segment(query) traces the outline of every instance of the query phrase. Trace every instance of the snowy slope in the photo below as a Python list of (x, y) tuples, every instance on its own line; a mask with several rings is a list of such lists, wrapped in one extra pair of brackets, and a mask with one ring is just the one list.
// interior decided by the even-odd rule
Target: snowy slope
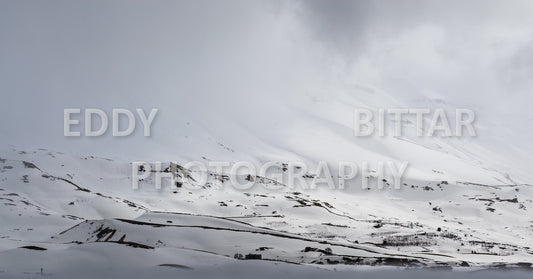
[[(79, 157), (46, 150), (19, 150), (14, 148), (2, 151), (0, 182), (2, 228), (0, 232), (0, 270), (14, 275), (37, 269), (33, 261), (18, 261), (20, 256), (37, 259), (43, 256), (80, 257), (88, 251), (99, 258), (109, 258), (116, 270), (136, 254), (149, 256), (151, 260), (145, 263), (147, 269), (159, 270), (160, 263), (197, 268), (238, 261), (248, 255), (261, 255), (261, 259), (271, 263), (288, 263), (330, 269), (339, 267), (352, 268), (366, 265), (427, 267), (450, 266), (456, 268), (488, 267), (502, 264), (510, 266), (530, 266), (533, 260), (533, 251), (529, 244), (533, 238), (532, 199), (533, 190), (530, 185), (506, 186), (461, 183), (453, 180), (431, 181), (408, 178), (400, 191), (392, 188), (348, 191), (322, 189), (308, 190), (282, 188), (276, 191), (265, 189), (260, 181), (249, 191), (236, 190), (221, 176), (211, 175), (211, 184), (199, 190), (190, 190), (183, 186), (172, 190), (168, 184), (157, 190), (148, 178), (136, 191), (131, 188), (130, 163), (95, 157)], [(66, 270), (51, 262), (41, 262), (45, 271), (60, 274)], [(215, 187), (215, 181), (221, 181), (223, 187)], [(73, 260), (70, 265), (80, 264)]]
[[(229, 276), (244, 270), (246, 277), (267, 276), (262, 271), (280, 271), (279, 278), (290, 272), (323, 277), (364, 270), (399, 269), (438, 269), (471, 270), (518, 267), (531, 270), (533, 262), (533, 136), (532, 85), (533, 63), (531, 1), (476, 1), (466, 4), (455, 1), (369, 1), (234, 1), (128, 1), (127, 5), (105, 1), (70, 1), (66, 3), (0, 1), (0, 277), (110, 277)], [(198, 184), (200, 172), (183, 167), (192, 160), (204, 163), (248, 161), (256, 166), (275, 161), (273, 171), (286, 177), (289, 162), (306, 163), (306, 182), (314, 182), (318, 162), (326, 161), (335, 180), (339, 162), (369, 163), (371, 184), (363, 188), (362, 172), (343, 189), (290, 187), (286, 180), (240, 173), (239, 181), (255, 181), (253, 189), (237, 190), (229, 178), (229, 170), (207, 172), (208, 183)], [(432, 117), (426, 116), (424, 127), (416, 127), (413, 117), (402, 120), (403, 136), (389, 136), (396, 122), (390, 117), (385, 121), (388, 136), (354, 137), (354, 109), (380, 110), (393, 108), (445, 109), (453, 126), (455, 108), (471, 109), (475, 114), (476, 137), (416, 137), (416, 128), (427, 130)], [(69, 108), (105, 110), (110, 120), (107, 132), (97, 137), (64, 137), (63, 111)], [(139, 122), (131, 136), (113, 137), (111, 113), (115, 108), (159, 110), (147, 138)], [(164, 162), (164, 174), (171, 172), (170, 164), (179, 166), (174, 174), (186, 179), (176, 188), (166, 179), (161, 189), (155, 189), (155, 171), (134, 190), (132, 186), (132, 161)], [(394, 189), (390, 172), (383, 178), (377, 176), (377, 163), (387, 161), (409, 163), (400, 189)], [(73, 131), (85, 132), (85, 117), (80, 113)], [(384, 190), (376, 187), (378, 181), (384, 182)]]
[[(2, 226), (0, 230), (0, 269), (11, 276), (37, 269), (33, 263), (45, 255), (71, 257), (68, 266), (76, 266), (91, 254), (110, 261), (112, 271), (121, 270), (121, 266), (135, 263), (142, 270), (158, 270), (162, 267), (203, 269), (226, 264), (243, 264), (241, 260), (261, 258), (261, 265), (298, 265), (297, 269), (354, 270), (368, 266), (473, 269), (501, 266), (530, 267), (533, 262), (533, 221), (531, 213), (533, 191), (529, 169), (530, 155), (526, 152), (509, 151), (506, 143), (497, 142), (503, 138), (487, 136), (487, 126), (504, 126), (505, 119), (485, 119), (477, 126), (478, 138), (419, 138), (411, 118), (403, 123), (405, 132), (402, 137), (382, 137), (356, 138), (353, 134), (353, 108), (415, 107), (444, 108), (451, 112), (456, 105), (428, 98), (400, 101), (376, 89), (356, 86), (330, 94), (314, 93), (293, 96), (283, 100), (276, 94), (244, 109), (245, 117), (238, 113), (226, 113), (236, 105), (219, 108), (211, 107), (209, 116), (190, 111), (182, 111), (185, 121), (177, 121), (172, 129), (165, 130), (165, 141), (156, 136), (151, 144), (138, 146), (144, 152), (114, 153), (113, 159), (47, 150), (6, 146), (0, 153), (0, 189)], [(286, 175), (286, 163), (293, 161), (305, 162), (308, 167), (306, 181), (311, 182), (317, 174), (315, 168), (319, 161), (326, 161), (336, 177), (338, 161), (368, 162), (374, 171), (378, 161), (408, 161), (409, 165), (400, 189), (393, 189), (389, 172), (385, 178), (385, 189), (376, 189), (377, 177), (372, 177), (370, 187), (363, 189), (360, 175), (343, 190), (320, 187), (316, 189), (290, 188), (286, 180), (276, 181), (269, 177), (253, 177), (256, 186), (248, 190), (239, 190), (232, 186), (227, 173), (210, 172), (207, 185), (199, 185), (194, 178), (200, 174), (181, 168), (186, 162), (243, 161), (259, 165), (271, 160), (277, 162), (276, 172)], [(181, 176), (192, 175), (177, 189), (166, 179), (161, 189), (155, 189), (154, 174), (142, 181), (137, 189), (132, 189), (132, 161), (159, 161), (176, 163)], [(40, 261), (44, 269), (59, 276), (70, 269), (53, 262)], [(138, 257), (149, 257), (150, 261), (140, 263), (128, 258), (130, 249)], [(483, 119), (487, 111), (480, 109), (476, 114)], [(387, 119), (388, 131), (394, 127), (394, 121)], [(90, 265), (98, 267), (106, 264), (98, 261)], [(31, 258), (29, 262), (20, 261), (20, 257)], [(248, 179), (244, 173), (240, 180)]]

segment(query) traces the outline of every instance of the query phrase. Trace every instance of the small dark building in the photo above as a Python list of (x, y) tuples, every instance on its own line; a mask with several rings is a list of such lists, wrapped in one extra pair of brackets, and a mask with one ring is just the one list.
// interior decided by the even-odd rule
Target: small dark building
[(247, 254), (245, 257), (246, 260), (260, 260), (262, 259), (262, 255), (260, 254)]

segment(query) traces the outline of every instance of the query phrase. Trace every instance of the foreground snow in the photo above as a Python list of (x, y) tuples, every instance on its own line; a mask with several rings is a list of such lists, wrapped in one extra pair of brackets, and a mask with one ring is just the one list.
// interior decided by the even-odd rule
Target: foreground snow
[[(531, 268), (533, 251), (530, 245), (533, 239), (532, 198), (533, 190), (530, 185), (496, 186), (453, 181), (423, 181), (409, 176), (401, 189), (334, 190), (320, 189), (305, 191), (283, 187), (276, 191), (264, 189), (261, 184), (273, 182), (257, 178), (257, 184), (249, 191), (235, 190), (222, 175), (212, 174), (210, 184), (198, 190), (189, 190), (183, 186), (173, 190), (167, 184), (160, 190), (154, 189), (151, 178), (142, 182), (138, 191), (131, 188), (129, 163), (94, 157), (78, 157), (45, 150), (28, 151), (14, 149), (2, 151), (0, 158), (0, 200), (2, 226), (0, 230), (0, 275), (28, 277), (42, 273), (62, 277), (78, 274), (126, 276), (144, 274), (184, 273), (188, 276), (217, 273), (223, 270), (227, 274), (234, 272), (252, 275), (256, 269), (298, 274), (324, 272), (328, 270), (342, 271), (397, 268), (475, 270), (489, 268)], [(339, 272), (340, 277), (350, 274)]]

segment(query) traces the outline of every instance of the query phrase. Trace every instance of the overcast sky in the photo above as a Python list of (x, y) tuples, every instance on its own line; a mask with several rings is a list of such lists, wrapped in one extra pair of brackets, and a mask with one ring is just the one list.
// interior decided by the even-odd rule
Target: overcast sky
[[(310, 88), (334, 91), (348, 84), (361, 84), (371, 86), (408, 101), (422, 96), (443, 99), (460, 106), (491, 108), (497, 117), (503, 114), (517, 120), (513, 127), (517, 134), (529, 129), (528, 123), (533, 119), (530, 105), (533, 100), (533, 1), (429, 1), (425, 0), (353, 1), (116, 1), (14, 1), (0, 1), (0, 95), (1, 143), (69, 151), (82, 151), (126, 152), (137, 144), (168, 144), (174, 128), (178, 129), (192, 119), (207, 125), (218, 125), (215, 115), (224, 115), (223, 119), (250, 118), (250, 114), (261, 114), (252, 121), (267, 121), (264, 116), (274, 111), (275, 104), (289, 96), (298, 96)], [(63, 137), (63, 111), (65, 107), (100, 108), (109, 111), (114, 107), (161, 109), (156, 124), (160, 132), (151, 138), (133, 137), (124, 143), (108, 137), (97, 139), (67, 139)]]

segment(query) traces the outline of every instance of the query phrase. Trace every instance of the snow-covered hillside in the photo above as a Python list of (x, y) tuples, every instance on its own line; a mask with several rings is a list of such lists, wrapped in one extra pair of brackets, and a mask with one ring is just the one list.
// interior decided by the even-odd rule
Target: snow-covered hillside
[[(422, 270), (421, 274), (402, 273), (400, 277), (428, 277), (425, 270), (446, 270), (469, 277), (501, 276), (494, 269), (526, 270), (530, 278), (533, 261), (533, 109), (533, 39), (533, 0), (502, 1), (342, 0), (268, 1), (233, 0), (127, 1), (17, 1), (5, 0), (0, 2), (0, 277), (19, 278), (46, 276), (63, 278), (230, 277), (272, 278), (272, 272), (299, 277), (352, 277), (358, 271), (386, 272), (373, 277), (398, 277), (397, 270)], [(383, 135), (356, 136), (356, 110), (372, 110), (376, 121), (380, 110), (429, 110), (420, 120), (411, 114), (400, 120), (387, 113), (383, 125)], [(442, 109), (452, 130), (457, 131), (457, 110), (469, 110), (473, 133), (449, 136), (420, 133), (434, 127), (434, 114)], [(257, 167), (270, 164), (269, 173), (254, 173), (243, 167), (237, 172), (226, 166), (219, 170), (188, 167), (191, 162), (207, 165), (225, 163), (229, 166), (244, 163)], [(294, 168), (307, 186), (329, 177), (337, 185), (311, 188), (291, 184)], [(359, 167), (357, 176), (340, 185), (347, 162)], [(158, 111), (147, 132), (138, 112)], [(399, 181), (390, 164), (397, 166), (408, 163)], [(114, 118), (114, 111), (138, 113), (131, 118)], [(236, 181), (255, 185), (243, 190)], [(137, 119), (131, 134), (124, 131)], [(400, 136), (392, 136), (397, 127), (404, 131)], [(164, 176), (163, 185), (157, 188), (158, 176)], [(331, 173), (320, 171), (326, 165)]]
[[(123, 266), (134, 263), (154, 272), (167, 266), (198, 269), (244, 261), (263, 261), (267, 264), (296, 264), (306, 268), (351, 270), (367, 265), (430, 268), (452, 267), (458, 269), (504, 266), (530, 267), (532, 259), (533, 220), (531, 216), (533, 188), (529, 185), (512, 185), (498, 186), (460, 182), (455, 180), (425, 181), (407, 178), (401, 190), (389, 188), (348, 191), (321, 189), (309, 190), (289, 189), (284, 185), (277, 191), (266, 189), (262, 185), (273, 181), (257, 177), (255, 186), (247, 191), (236, 190), (222, 174), (212, 174), (207, 185), (197, 190), (190, 190), (185, 185), (172, 189), (168, 182), (157, 191), (149, 177), (135, 190), (131, 188), (131, 163), (90, 156), (79, 157), (48, 150), (24, 150), (13, 148), (1, 152), (0, 181), (2, 227), (0, 233), (0, 270), (12, 277), (43, 270), (47, 273), (63, 275), (71, 268), (103, 264), (118, 274)], [(56, 257), (65, 258), (62, 262), (52, 261)], [(282, 162), (278, 168), (283, 171)], [(134, 258), (146, 259), (141, 262)]]

